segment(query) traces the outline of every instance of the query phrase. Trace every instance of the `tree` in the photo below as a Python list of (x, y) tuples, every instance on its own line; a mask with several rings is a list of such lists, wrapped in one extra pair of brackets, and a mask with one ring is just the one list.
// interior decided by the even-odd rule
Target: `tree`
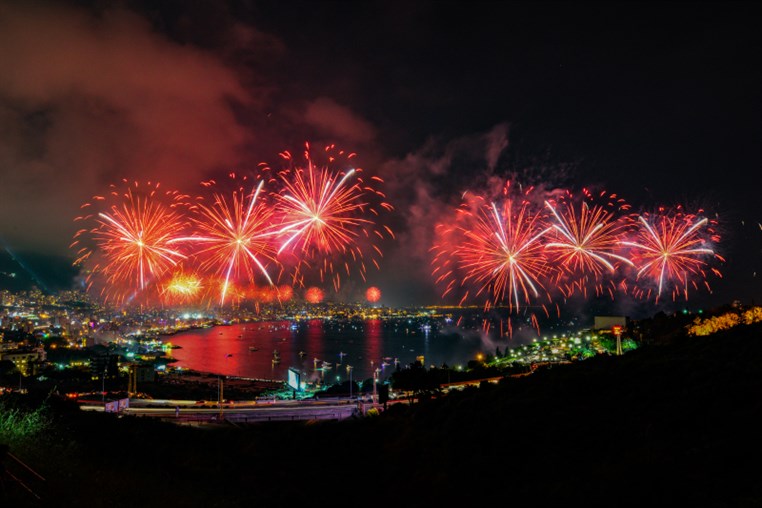
[(7, 377), (18, 376), (19, 371), (15, 364), (9, 360), (0, 360), (0, 377)]

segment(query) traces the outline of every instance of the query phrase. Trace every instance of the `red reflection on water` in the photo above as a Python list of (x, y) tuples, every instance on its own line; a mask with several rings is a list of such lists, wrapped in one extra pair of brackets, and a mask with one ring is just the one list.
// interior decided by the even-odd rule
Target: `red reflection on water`
[(382, 321), (378, 319), (373, 319), (364, 321), (364, 331), (366, 342), (368, 349), (368, 359), (371, 363), (369, 367), (371, 371), (381, 367), (383, 361), (381, 357), (381, 349), (383, 342), (383, 336)]
[[(173, 355), (178, 361), (175, 365), (186, 367), (196, 366), (204, 371), (229, 376), (257, 377), (275, 379), (281, 379), (291, 357), (297, 353), (292, 351), (290, 321), (273, 321), (241, 325), (224, 326), (184, 333), (180, 336), (174, 337), (172, 342), (182, 347), (173, 351)], [(276, 364), (272, 362), (273, 352), (276, 348), (284, 359), (284, 364)]]
[(313, 352), (322, 350), (323, 346), (324, 331), (323, 328), (323, 321), (318, 319), (313, 319), (308, 321), (306, 335), (308, 350)]
[(307, 351), (304, 353), (311, 355), (305, 358), (304, 364), (311, 364), (313, 375), (313, 381), (319, 374), (320, 380), (324, 380), (324, 371), (318, 370), (321, 366), (320, 359), (315, 356), (317, 352), (323, 350), (324, 334), (323, 321), (318, 319), (313, 319), (308, 321), (305, 338), (306, 338)]

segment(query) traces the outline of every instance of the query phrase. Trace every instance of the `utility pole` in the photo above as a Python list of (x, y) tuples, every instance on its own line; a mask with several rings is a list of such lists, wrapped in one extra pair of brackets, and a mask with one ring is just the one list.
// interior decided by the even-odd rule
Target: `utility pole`
[(346, 367), (349, 377), (349, 397), (351, 401), (352, 395), (352, 366), (348, 365)]
[(223, 398), (223, 381), (221, 376), (218, 376), (218, 404), (220, 412), (220, 418), (222, 418), (223, 414), (223, 408), (222, 404)]
[(137, 381), (137, 365), (133, 363), (129, 365), (128, 374), (128, 397), (134, 396), (137, 392), (137, 387), (136, 389)]
[(621, 339), (622, 327), (618, 325), (615, 325), (612, 329), (616, 337), (616, 355), (622, 355), (622, 348)]

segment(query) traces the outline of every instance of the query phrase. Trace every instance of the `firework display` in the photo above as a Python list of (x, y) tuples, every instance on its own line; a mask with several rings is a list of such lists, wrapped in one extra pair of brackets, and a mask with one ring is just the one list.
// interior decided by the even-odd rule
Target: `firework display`
[[(477, 286), (475, 296), (486, 295), (488, 303), (495, 304), (504, 301), (513, 309), (540, 297), (540, 293), (544, 291), (542, 279), (548, 274), (549, 268), (541, 239), (550, 229), (542, 219), (542, 211), (536, 209), (522, 195), (515, 199), (508, 197), (499, 204), (495, 202), (485, 203), (462, 214), (465, 224), (457, 226), (463, 238), (455, 253), (459, 267), (462, 272), (461, 284), (466, 285), (473, 283)], [(465, 302), (466, 294), (460, 302)]]
[(160, 185), (124, 182), (124, 190), (113, 186), (110, 195), (95, 197), (81, 208), (88, 213), (74, 219), (89, 224), (76, 233), (72, 245), (77, 251), (76, 263), (87, 271), (89, 288), (97, 286), (104, 301), (117, 305), (153, 303), (223, 305), (249, 300), (265, 303), (289, 301), (293, 296), (294, 287), (329, 285), (339, 292), (341, 279), (354, 273), (364, 281), (369, 266), (378, 268), (382, 253), (378, 243), (394, 235), (382, 219), (382, 212), (393, 210), (381, 192), (374, 187), (383, 181), (375, 176), (365, 177), (362, 169), (350, 164), (356, 155), (327, 146), (322, 155), (323, 163), (318, 164), (306, 145), (303, 166), (285, 152), (280, 155), (289, 165), (273, 177), (264, 163), (246, 174), (230, 173), (228, 179), (203, 181), (200, 195), (193, 197), (174, 191), (160, 192)]
[(631, 260), (626, 257), (622, 243), (630, 229), (627, 213), (630, 207), (614, 194), (609, 194), (602, 190), (596, 197), (587, 189), (583, 189), (579, 199), (568, 191), (556, 200), (545, 201), (545, 205), (551, 211), (550, 220), (551, 226), (545, 247), (553, 265), (559, 267), (559, 285), (567, 297), (577, 289), (586, 296), (589, 285), (594, 286), (597, 294), (602, 294), (604, 279), (609, 281), (609, 291), (616, 287), (615, 278), (619, 272), (618, 267), (622, 264), (634, 266)]
[(147, 298), (160, 280), (169, 273), (186, 257), (174, 242), (186, 225), (186, 220), (178, 208), (188, 197), (173, 191), (161, 192), (159, 184), (132, 182), (123, 179), (123, 187), (112, 185), (109, 193), (104, 196), (96, 196), (81, 208), (89, 213), (74, 218), (78, 222), (94, 222), (93, 226), (76, 231), (71, 247), (78, 249), (75, 264), (90, 266), (87, 281), (89, 289), (97, 285), (103, 300), (119, 304), (129, 301), (136, 297)]
[(197, 275), (192, 273), (179, 272), (172, 275), (164, 285), (163, 290), (163, 295), (167, 301), (182, 303), (192, 301), (198, 297), (203, 288), (203, 283), (201, 278)]
[(589, 287), (595, 288), (596, 296), (607, 292), (613, 299), (617, 291), (642, 299), (657, 302), (666, 295), (687, 300), (690, 292), (702, 285), (709, 289), (708, 275), (722, 276), (713, 261), (724, 262), (713, 246), (719, 242), (715, 222), (699, 214), (688, 214), (679, 206), (673, 210), (662, 208), (656, 213), (635, 215), (621, 197), (602, 191), (595, 193), (585, 189), (577, 196), (569, 191), (555, 191), (546, 197), (534, 190), (513, 186), (510, 181), (495, 195), (465, 193), (462, 204), (436, 226), (437, 243), (432, 247), (432, 274), (442, 289), (442, 298), (457, 294), (461, 305), (474, 300), (483, 304), (485, 309), (505, 305), (511, 314), (525, 308), (541, 308), (548, 315), (548, 305), (578, 293), (587, 298)]
[[(261, 274), (271, 285), (274, 284), (265, 265), (275, 261), (272, 240), (272, 208), (266, 205), (260, 196), (264, 183), (263, 179), (255, 184), (249, 184), (244, 176), (235, 190), (227, 194), (215, 191), (210, 204), (201, 200), (192, 207), (192, 220), (195, 232), (191, 235), (174, 239), (175, 242), (191, 244), (195, 249), (194, 255), (199, 258), (201, 269), (217, 275), (222, 281), (219, 299), (222, 306), (225, 302), (231, 281), (253, 282), (257, 274)], [(235, 181), (237, 175), (231, 174), (231, 178)], [(214, 181), (207, 184), (213, 187)]]
[(294, 281), (303, 286), (305, 277), (314, 268), (321, 284), (329, 279), (337, 292), (340, 288), (342, 274), (348, 277), (354, 268), (365, 281), (367, 262), (379, 268), (380, 248), (375, 244), (386, 237), (393, 237), (391, 230), (385, 225), (378, 226), (375, 220), (381, 210), (390, 210), (392, 206), (384, 201), (385, 195), (371, 187), (371, 182), (382, 182), (380, 178), (373, 177), (369, 180), (363, 178), (363, 170), (352, 164), (355, 153), (346, 153), (328, 145), (321, 156), (326, 161), (320, 165), (306, 144), (302, 164), (287, 151), (280, 154), (289, 167), (279, 172), (280, 191), (274, 194), (281, 224), (277, 234), (281, 239), (277, 254), (285, 254), (296, 260), (292, 276)]
[[(395, 238), (381, 215), (394, 209), (375, 186), (383, 182), (378, 176), (365, 177), (362, 169), (353, 164), (354, 155), (329, 146), (315, 154), (307, 147), (298, 160), (286, 151), (280, 154), (287, 167), (273, 173), (265, 163), (246, 174), (229, 173), (229, 179), (202, 181), (202, 193), (193, 197), (161, 188), (159, 184), (124, 181), (104, 196), (97, 196), (81, 207), (85, 213), (74, 220), (88, 224), (75, 234), (76, 263), (86, 269), (88, 288), (97, 288), (104, 301), (115, 305), (150, 304), (197, 304), (221, 306), (246, 302), (273, 304), (292, 300), (295, 288), (308, 288), (303, 294), (307, 303), (323, 302), (327, 286), (339, 293), (342, 277), (356, 276), (365, 281), (368, 267), (380, 268), (382, 241)], [(461, 204), (444, 215), (436, 227), (432, 256), (432, 275), (444, 299), (454, 299), (459, 304), (481, 303), (485, 309), (507, 307), (509, 314), (540, 308), (547, 315), (572, 296), (627, 295), (644, 300), (686, 299), (702, 286), (711, 292), (708, 278), (721, 275), (716, 265), (725, 261), (715, 250), (719, 241), (716, 220), (705, 216), (702, 210), (691, 214), (680, 206), (636, 214), (619, 195), (603, 191), (540, 190), (508, 181), (482, 192), (465, 191)], [(363, 295), (370, 304), (380, 300), (381, 291), (372, 286)]]
[(663, 294), (670, 293), (674, 301), (680, 295), (687, 299), (690, 288), (697, 289), (700, 283), (710, 289), (707, 280), (708, 270), (720, 276), (719, 271), (708, 262), (713, 259), (724, 261), (710, 246), (710, 242), (719, 240), (708, 218), (686, 213), (680, 208), (673, 210), (662, 209), (654, 214), (644, 214), (637, 217), (640, 227), (634, 239), (623, 243), (631, 248), (633, 258), (637, 271), (637, 280), (650, 282), (646, 289), (638, 288), (649, 299), (653, 294), (657, 302)]

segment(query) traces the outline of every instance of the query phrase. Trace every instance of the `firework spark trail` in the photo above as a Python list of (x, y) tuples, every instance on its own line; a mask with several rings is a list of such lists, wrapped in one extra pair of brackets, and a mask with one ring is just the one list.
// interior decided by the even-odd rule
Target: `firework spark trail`
[(637, 279), (648, 278), (656, 282), (658, 288), (656, 298), (657, 303), (667, 285), (673, 285), (672, 290), (673, 301), (680, 292), (688, 299), (689, 285), (697, 286), (692, 277), (702, 278), (707, 286), (705, 268), (709, 265), (704, 259), (710, 255), (722, 260), (712, 249), (703, 247), (706, 241), (700, 229), (710, 222), (705, 218), (699, 219), (695, 216), (678, 214), (674, 216), (664, 214), (650, 222), (641, 215), (638, 219), (642, 226), (635, 241), (623, 241), (622, 243), (633, 248), (637, 267)]
[(271, 223), (273, 211), (259, 199), (265, 180), (261, 181), (248, 195), (242, 186), (232, 193), (232, 197), (229, 201), (223, 194), (214, 192), (212, 206), (200, 202), (193, 208), (196, 212), (192, 220), (196, 228), (196, 234), (176, 239), (177, 242), (186, 242), (197, 247), (195, 254), (202, 260), (200, 265), (203, 270), (212, 272), (221, 278), (222, 284), (219, 300), (220, 305), (224, 305), (231, 283), (243, 276), (248, 282), (253, 282), (257, 271), (263, 275), (270, 285), (274, 284), (265, 265), (269, 261), (276, 263), (272, 242), (273, 233)]
[[(112, 300), (119, 304), (140, 293), (143, 297), (150, 286), (168, 273), (187, 256), (173, 245), (174, 241), (185, 226), (185, 219), (174, 206), (186, 196), (170, 191), (162, 195), (158, 192), (160, 185), (148, 183), (145, 189), (137, 182), (130, 184), (125, 180), (128, 185), (126, 191), (119, 191), (113, 184), (111, 193), (107, 197), (95, 196), (94, 202), (116, 201), (105, 211), (75, 218), (75, 221), (92, 219), (96, 224), (94, 228), (78, 230), (71, 246), (79, 248), (75, 265), (87, 264), (94, 258), (98, 259), (88, 278), (88, 284), (92, 285), (98, 274), (105, 276), (105, 284), (101, 293), (106, 301)], [(95, 244), (93, 248), (87, 246), (86, 236)], [(93, 203), (87, 203), (81, 208), (90, 208)]]

